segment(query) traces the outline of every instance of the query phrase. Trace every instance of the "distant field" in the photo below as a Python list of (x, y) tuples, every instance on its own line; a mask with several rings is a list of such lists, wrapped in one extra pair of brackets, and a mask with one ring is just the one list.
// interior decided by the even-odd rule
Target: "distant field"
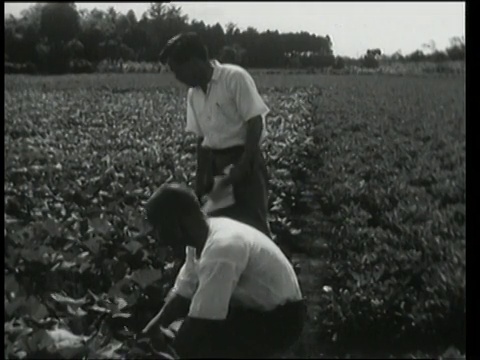
[[(62, 89), (110, 87), (117, 89), (148, 89), (158, 87), (170, 86), (178, 88), (184, 88), (174, 78), (172, 74), (164, 73), (159, 74), (151, 73), (106, 74), (96, 73), (95, 74), (43, 76), (21, 75), (5, 75), (5, 89), (11, 89), (24, 86), (39, 86), (45, 89)], [(363, 75), (359, 74), (331, 75), (318, 72), (312, 74), (305, 70), (275, 69), (252, 69), (251, 73), (259, 86), (274, 87), (291, 87), (306, 86), (322, 84), (344, 84), (350, 82), (350, 79), (365, 78), (354, 82), (378, 82), (378, 77), (387, 82), (396, 81), (397, 75), (393, 74), (375, 74)], [(420, 80), (429, 83), (441, 82), (446, 76), (454, 82), (464, 82), (464, 73), (447, 75), (441, 74), (427, 74), (419, 72), (419, 74), (407, 76), (408, 82)], [(422, 64), (423, 67), (428, 67), (428, 64)], [(415, 67), (414, 64), (407, 67)], [(453, 64), (457, 67), (461, 65)]]
[[(41, 76), (19, 75), (6, 75), (5, 85), (6, 89), (24, 88), (26, 86), (38, 87), (41, 89), (56, 89), (99, 88), (110, 87), (116, 90), (143, 90), (161, 87), (166, 87), (183, 88), (183, 86), (177, 82), (171, 74), (86, 74), (83, 75)], [(331, 75), (313, 74), (291, 74), (281, 71), (275, 74), (267, 74), (267, 71), (258, 70), (251, 73), (259, 86), (288, 88), (289, 87), (314, 85), (324, 81), (330, 83), (338, 81), (341, 77)]]
[[(270, 175), (271, 224), (277, 240), (295, 261), (309, 306), (309, 320), (303, 337), (287, 357), (303, 358), (385, 355), (439, 356), (452, 346), (446, 357), (459, 357), (464, 351), (465, 325), (465, 76), (422, 76), (289, 74), (252, 71), (253, 76), (272, 113), (268, 116), (269, 136), (265, 144)], [(5, 330), (9, 335), (5, 345), (5, 359), (20, 358), (22, 353), (36, 358), (68, 353), (89, 358), (119, 358), (130, 351), (130, 358), (143, 357), (132, 336), (156, 313), (177, 268), (170, 268), (166, 255), (146, 240), (132, 241), (132, 237), (143, 228), (142, 204), (160, 183), (172, 180), (189, 183), (195, 171), (194, 138), (184, 133), (186, 91), (168, 74), (95, 74), (76, 76), (5, 76)], [(76, 335), (76, 343), (100, 329), (91, 345), (59, 350), (46, 346), (53, 336), (35, 325), (46, 319), (61, 319), (58, 326)], [(29, 332), (35, 335), (35, 344), (26, 341)], [(111, 345), (106, 351), (102, 340)]]

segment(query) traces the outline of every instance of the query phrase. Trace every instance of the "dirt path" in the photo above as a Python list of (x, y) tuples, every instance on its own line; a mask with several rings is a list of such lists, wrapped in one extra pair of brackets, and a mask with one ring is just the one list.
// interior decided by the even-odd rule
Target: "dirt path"
[(319, 358), (323, 357), (318, 339), (316, 335), (316, 331), (317, 315), (319, 312), (318, 298), (320, 293), (319, 284), (320, 277), (325, 268), (325, 262), (323, 259), (310, 257), (304, 254), (293, 254), (292, 261), (296, 268), (299, 269), (298, 276), (301, 287), (304, 295), (307, 299), (308, 310), (307, 322), (305, 326), (303, 335), (296, 345), (287, 353), (280, 357), (284, 359)]

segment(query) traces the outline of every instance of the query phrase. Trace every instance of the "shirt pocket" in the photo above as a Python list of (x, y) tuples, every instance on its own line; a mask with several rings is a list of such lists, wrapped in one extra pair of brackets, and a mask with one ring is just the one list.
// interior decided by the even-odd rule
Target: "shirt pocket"
[(224, 96), (213, 102), (212, 107), (213, 107), (212, 111), (212, 115), (217, 121), (221, 121), (223, 123), (230, 124), (235, 123), (239, 121), (239, 117), (238, 113), (236, 109), (235, 102), (230, 97)]

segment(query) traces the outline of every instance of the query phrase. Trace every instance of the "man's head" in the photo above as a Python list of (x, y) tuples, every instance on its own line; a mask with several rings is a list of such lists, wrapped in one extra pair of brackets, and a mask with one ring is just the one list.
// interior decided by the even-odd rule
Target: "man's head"
[(205, 80), (209, 65), (209, 59), (207, 49), (197, 34), (192, 31), (187, 33), (182, 33), (170, 39), (160, 54), (160, 61), (165, 65), (167, 63), (177, 79), (181, 82), (190, 87), (200, 86)]
[(193, 246), (197, 247), (202, 245), (202, 232), (205, 225), (204, 215), (201, 210), (199, 202), (193, 192), (187, 187), (176, 184), (164, 184), (151, 196), (146, 205), (146, 210), (147, 220), (154, 229), (158, 241), (164, 246), (168, 246), (172, 248), (176, 256), (182, 257), (185, 252), (185, 246)]

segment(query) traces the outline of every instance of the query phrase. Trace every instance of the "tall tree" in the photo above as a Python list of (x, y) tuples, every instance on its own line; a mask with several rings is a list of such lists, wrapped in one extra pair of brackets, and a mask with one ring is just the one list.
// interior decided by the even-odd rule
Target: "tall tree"
[(450, 45), (446, 50), (446, 52), (451, 60), (465, 60), (465, 38), (463, 37), (454, 37), (450, 39)]
[(241, 32), (240, 31), (238, 27), (235, 23), (231, 22), (230, 22), (226, 24), (225, 29), (225, 35), (228, 37), (230, 37), (239, 36), (237, 35)]
[(40, 22), (40, 33), (47, 38), (50, 43), (57, 45), (64, 44), (76, 37), (80, 30), (80, 17), (76, 9), (75, 4), (66, 2), (67, 3), (48, 3), (42, 8)]
[[(125, 14), (119, 13), (112, 7), (105, 11), (97, 10), (77, 10), (73, 2), (67, 3), (37, 3), (22, 12), (19, 18), (9, 17), (5, 18), (4, 37), (5, 61), (23, 63), (30, 62), (61, 68), (55, 61), (82, 57), (95, 63), (105, 59), (133, 59), (139, 61), (158, 61), (158, 54), (168, 40), (179, 32), (194, 31), (198, 33), (208, 48), (211, 57), (251, 67), (319, 67), (332, 66), (336, 64), (333, 52), (333, 43), (330, 35), (320, 36), (303, 31), (294, 33), (280, 33), (276, 31), (259, 31), (252, 26), (242, 31), (234, 23), (207, 25), (201, 20), (189, 20), (180, 7), (172, 5), (168, 2), (152, 2), (149, 8), (138, 21), (132, 9)], [(428, 55), (419, 50), (405, 57), (398, 54), (383, 59), (410, 61), (419, 61), (432, 60), (437, 61), (465, 59), (465, 37), (453, 37), (446, 51), (438, 51), (432, 41), (422, 46)], [(373, 66), (379, 59), (380, 53), (375, 53), (375, 49), (369, 49), (366, 54), (359, 59), (341, 59), (345, 65), (368, 63)]]
[(437, 49), (436, 44), (434, 40), (431, 40), (427, 43), (422, 44), (422, 48), (427, 52), (433, 53), (437, 51)]
[(133, 10), (129, 10), (126, 15), (127, 18), (131, 27), (137, 25), (138, 21), (134, 11)]
[(20, 63), (31, 62), (36, 62), (38, 58), (36, 51), (36, 47), (40, 40), (40, 21), (43, 4), (36, 4), (22, 11), (20, 18), (17, 18), (10, 16), (5, 19), (5, 30), (4, 34), (5, 38), (4, 48), (6, 53), (11, 61)]
[(127, 13), (126, 17), (128, 21), (128, 27), (122, 38), (123, 43), (128, 47), (133, 50), (133, 57), (136, 59), (143, 59), (143, 55), (148, 44), (147, 34), (145, 30), (145, 21), (138, 21), (134, 12), (131, 10)]
[(95, 8), (88, 13), (82, 20), (82, 30), (79, 36), (80, 41), (82, 42), (85, 48), (85, 55), (88, 60), (96, 63), (102, 59), (101, 48), (101, 44), (103, 44), (111, 38), (112, 38), (116, 27), (108, 19), (106, 12)]
[(165, 14), (167, 2), (152, 2), (146, 14), (151, 19), (159, 19), (163, 18), (164, 14)]
[(213, 26), (213, 27), (209, 28), (208, 35), (205, 41), (207, 44), (210, 56), (213, 58), (219, 56), (221, 51), (225, 44), (225, 34), (222, 26), (218, 23)]

